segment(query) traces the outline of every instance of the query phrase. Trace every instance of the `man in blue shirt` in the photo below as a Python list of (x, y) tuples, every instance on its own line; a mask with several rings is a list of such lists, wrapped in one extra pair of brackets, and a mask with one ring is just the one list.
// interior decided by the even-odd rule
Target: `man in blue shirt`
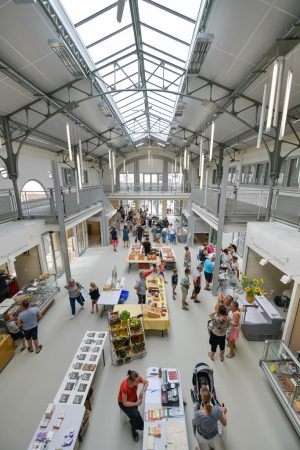
[(145, 304), (146, 298), (146, 286), (145, 281), (144, 272), (141, 271), (138, 279), (135, 284), (134, 288), (137, 292), (138, 300), (138, 304)]
[(209, 286), (212, 281), (214, 268), (215, 267), (214, 260), (215, 262), (215, 257), (211, 257), (211, 259), (207, 258), (205, 261), (204, 266), (204, 274), (206, 282), (205, 288), (203, 289), (207, 290), (211, 290)]

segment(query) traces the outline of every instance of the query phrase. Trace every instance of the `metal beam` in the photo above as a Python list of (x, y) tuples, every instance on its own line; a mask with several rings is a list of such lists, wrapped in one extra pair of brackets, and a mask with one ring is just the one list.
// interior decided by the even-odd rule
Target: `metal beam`
[[(146, 79), (144, 63), (144, 59), (142, 49), (142, 39), (139, 13), (138, 4), (138, 0), (129, 0), (134, 34), (136, 46), (136, 50), (137, 56), (139, 63), (139, 70), (141, 82), (142, 86), (146, 89), (147, 85), (146, 84)], [(147, 117), (147, 128), (149, 132), (150, 130), (149, 109), (147, 93), (143, 92), (144, 99), (145, 105), (145, 109)]]

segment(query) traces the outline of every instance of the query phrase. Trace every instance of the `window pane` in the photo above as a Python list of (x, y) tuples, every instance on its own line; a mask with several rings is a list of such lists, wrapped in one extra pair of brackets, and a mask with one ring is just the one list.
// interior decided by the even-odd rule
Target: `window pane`
[(294, 187), (298, 187), (299, 185), (300, 163), (299, 158), (298, 158), (290, 161), (289, 177), (288, 182), (288, 186)]
[(247, 177), (249, 166), (242, 166), (241, 181), (242, 185), (243, 184), (247, 183)]
[(256, 177), (255, 184), (263, 184), (264, 168), (264, 164), (258, 164), (257, 166), (256, 173)]
[(254, 184), (255, 176), (256, 170), (255, 172), (256, 167), (255, 165), (251, 165), (250, 167), (249, 165), (249, 170), (247, 183), (250, 184)]
[(280, 186), (284, 185), (285, 183), (285, 178), (287, 165), (287, 161), (285, 159), (282, 164), (280, 169), (280, 173), (277, 181), (277, 185)]
[(152, 174), (152, 184), (157, 184), (158, 179), (158, 175), (156, 174)]

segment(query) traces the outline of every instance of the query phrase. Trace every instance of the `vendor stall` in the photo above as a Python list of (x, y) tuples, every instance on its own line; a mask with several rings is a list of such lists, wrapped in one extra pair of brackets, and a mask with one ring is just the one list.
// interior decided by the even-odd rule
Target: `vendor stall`
[(23, 287), (13, 298), (4, 300), (0, 306), (0, 328), (6, 330), (6, 324), (4, 320), (5, 314), (12, 314), (17, 317), (21, 309), (22, 300), (28, 300), (31, 306), (37, 306), (42, 316), (52, 304), (56, 295), (59, 291), (55, 275), (47, 274), (43, 274), (39, 277), (39, 281), (35, 280)]
[(282, 331), (282, 325), (285, 320), (272, 305), (267, 298), (262, 295), (256, 295), (254, 300), (251, 304), (246, 300), (246, 295), (243, 291), (237, 290), (236, 294), (232, 291), (225, 292), (233, 296), (238, 302), (242, 310), (243, 310), (241, 324), (241, 329), (249, 341), (250, 340), (256, 340), (256, 341), (268, 339), (273, 339), (281, 335)]
[(260, 365), (264, 372), (275, 394), (286, 412), (296, 431), (300, 435), (300, 363), (295, 354), (288, 348), (286, 344), (281, 341), (266, 341), (262, 357), (260, 361)]
[(121, 311), (125, 310), (129, 311), (131, 315), (143, 314), (144, 331), (151, 330), (160, 330), (164, 336), (164, 331), (169, 331), (170, 325), (164, 282), (161, 277), (151, 274), (146, 279), (146, 305), (117, 305), (114, 307), (114, 311)]
[(88, 424), (89, 411), (91, 410), (91, 398), (93, 390), (92, 383), (102, 354), (105, 365), (104, 352), (104, 346), (107, 336), (107, 332), (87, 331), (84, 336), (59, 389), (53, 401), (49, 404), (29, 445), (28, 450), (36, 449), (39, 450), (55, 450), (59, 448), (78, 449), (83, 434)]
[(127, 306), (122, 305), (121, 311), (115, 310), (109, 314), (108, 320), (109, 324), (109, 331), (111, 346), (111, 356), (113, 365), (119, 365), (137, 358), (140, 358), (146, 355), (145, 342), (145, 336), (143, 323), (141, 309), (137, 309), (135, 313), (133, 309), (129, 312)]
[(143, 438), (143, 450), (147, 450), (151, 449), (162, 450), (168, 448), (184, 450), (188, 450), (188, 443), (184, 408), (180, 375), (177, 369), (158, 369), (157, 367), (147, 368), (146, 378), (150, 382), (145, 397), (144, 427)]
[[(122, 291), (125, 285), (125, 277), (119, 277), (118, 279), (116, 268), (114, 268), (112, 272), (112, 276), (108, 278), (108, 279), (103, 287), (103, 290), (96, 304), (104, 306), (101, 312), (101, 318), (103, 314), (108, 307), (113, 306), (119, 303), (122, 296), (124, 296), (126, 291)], [(127, 300), (128, 294), (127, 292), (126, 300)]]
[(156, 265), (160, 263), (160, 259), (156, 252), (146, 256), (143, 252), (143, 247), (140, 243), (136, 243), (136, 244), (131, 245), (128, 256), (127, 257), (125, 262), (129, 264), (129, 272), (133, 264), (138, 264), (138, 268), (141, 269), (146, 269), (150, 268), (150, 265)]

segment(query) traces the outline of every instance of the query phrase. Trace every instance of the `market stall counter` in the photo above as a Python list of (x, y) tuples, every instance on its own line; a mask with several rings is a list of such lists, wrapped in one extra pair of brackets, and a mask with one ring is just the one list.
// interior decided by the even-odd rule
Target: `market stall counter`
[(168, 244), (167, 244), (156, 243), (152, 245), (152, 250), (156, 250), (156, 253), (165, 264), (165, 268), (173, 270), (172, 269), (176, 268), (176, 257), (172, 247)]
[(129, 253), (125, 261), (129, 266), (129, 272), (132, 266), (137, 264), (139, 269), (149, 269), (151, 264), (152, 265), (158, 265), (160, 262), (160, 257), (154, 252), (149, 255), (146, 256), (143, 252), (143, 246), (139, 243), (134, 243), (136, 244), (132, 244), (130, 248)]
[(143, 440), (143, 450), (155, 450), (172, 449), (189, 450), (186, 427), (185, 414), (182, 393), (181, 383), (179, 371), (173, 368), (161, 369), (156, 367), (152, 367), (147, 369), (146, 377), (149, 382), (145, 397), (144, 427)]
[(35, 280), (23, 287), (13, 298), (4, 300), (0, 306), (0, 326), (1, 330), (7, 330), (4, 318), (6, 314), (12, 314), (17, 317), (21, 309), (22, 300), (28, 300), (31, 306), (37, 306), (43, 316), (52, 304), (56, 295), (60, 290), (57, 284), (56, 276), (51, 274), (44, 274), (40, 276), (39, 281)]
[(296, 356), (287, 346), (283, 341), (266, 341), (262, 357), (260, 361), (260, 365), (264, 372), (274, 392), (287, 414), (299, 436), (300, 436), (300, 363)]

